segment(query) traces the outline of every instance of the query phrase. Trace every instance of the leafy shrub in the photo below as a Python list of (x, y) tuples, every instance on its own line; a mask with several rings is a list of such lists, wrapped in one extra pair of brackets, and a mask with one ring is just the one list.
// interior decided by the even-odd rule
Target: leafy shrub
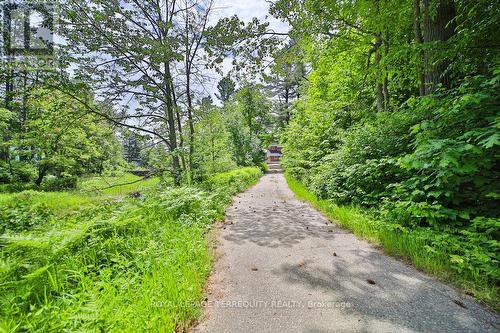
[(0, 192), (8, 192), (12, 193), (17, 192), (32, 190), (36, 190), (37, 188), (35, 184), (33, 183), (28, 183), (15, 182), (8, 184), (4, 184), (4, 185), (0, 187)]
[(44, 224), (49, 221), (53, 214), (49, 208), (43, 203), (33, 203), (32, 200), (33, 196), (37, 195), (37, 192), (31, 191), (26, 191), (16, 195), (12, 200), (10, 200), (0, 206), (0, 234), (6, 231), (17, 232), (25, 231)]
[(388, 185), (402, 178), (403, 171), (396, 165), (392, 159), (382, 158), (366, 160), (364, 163), (358, 163), (350, 165), (342, 163), (342, 159), (333, 161), (320, 167), (320, 172), (313, 178), (310, 186), (314, 193), (322, 198), (328, 198), (333, 200), (339, 204), (354, 204), (369, 207), (379, 205), (381, 198), (386, 192)]
[(269, 168), (267, 163), (266, 162), (262, 162), (258, 164), (258, 166), (263, 173), (267, 172)]
[(4, 162), (5, 161), (0, 161), (0, 184), (5, 183), (10, 183), (12, 180), (12, 174), (10, 173), (8, 163)]
[(231, 194), (237, 193), (250, 185), (258, 179), (262, 175), (262, 171), (256, 167), (244, 167), (227, 172), (218, 174), (210, 178), (204, 183), (204, 187), (212, 191), (216, 190), (220, 191), (221, 190), (225, 191)]
[(190, 215), (194, 214), (199, 215), (202, 211), (204, 220), (213, 221), (215, 213), (214, 215), (212, 200), (210, 200), (211, 196), (206, 192), (196, 188), (186, 187), (179, 188), (171, 188), (159, 193), (157, 198), (159, 206), (163, 207), (164, 211), (173, 219), (187, 221), (191, 221)]
[(345, 129), (334, 131), (336, 138), (325, 145), (321, 140), (323, 135), (311, 133), (304, 135), (315, 148), (302, 143), (291, 142), (290, 138), (304, 139), (298, 136), (305, 131), (296, 126), (308, 127), (313, 120), (306, 121), (302, 113), (314, 115), (320, 120), (326, 118), (315, 115), (314, 111), (299, 111), (285, 134), (285, 166), (288, 173), (303, 182), (320, 198), (329, 198), (340, 204), (352, 204), (382, 208), (387, 219), (409, 226), (440, 226), (449, 224), (466, 225), (477, 216), (494, 217), (498, 215), (499, 172), (498, 161), (500, 138), (500, 119), (498, 115), (500, 76), (500, 69), (492, 78), (478, 77), (465, 79), (461, 86), (440, 95), (409, 99), (400, 109), (394, 112), (379, 113)]
[(406, 212), (411, 222), (420, 225), (432, 225), (437, 227), (450, 224), (458, 226), (469, 225), (470, 221), (479, 216), (494, 217), (498, 216), (498, 198), (500, 192), (498, 158), (500, 151), (500, 118), (498, 111), (500, 84), (500, 70), (497, 77), (489, 80), (479, 77), (468, 80), (459, 88), (454, 90), (438, 99), (430, 97), (422, 99), (415, 104), (415, 109), (431, 109), (430, 117), (412, 128), (416, 138), (414, 144), (415, 150), (399, 159), (398, 164), (413, 175), (396, 186), (391, 198), (392, 204), (385, 210), (391, 210), (396, 214)]
[[(330, 198), (341, 204), (360, 204), (366, 206), (377, 206), (386, 192), (388, 185), (405, 179), (405, 171), (395, 162), (394, 157), (410, 151), (409, 145), (413, 137), (409, 129), (422, 118), (420, 114), (403, 109), (401, 112), (379, 114), (372, 119), (368, 119), (365, 123), (354, 126), (338, 133), (340, 146), (331, 153), (324, 156), (313, 169), (309, 171), (306, 181), (315, 194), (322, 198)], [(293, 167), (291, 174), (295, 176), (296, 171)]]
[(15, 182), (26, 183), (31, 181), (35, 179), (37, 172), (36, 168), (32, 165), (31, 164), (18, 161), (11, 161), (11, 165), (10, 168), (12, 169), (11, 182)]

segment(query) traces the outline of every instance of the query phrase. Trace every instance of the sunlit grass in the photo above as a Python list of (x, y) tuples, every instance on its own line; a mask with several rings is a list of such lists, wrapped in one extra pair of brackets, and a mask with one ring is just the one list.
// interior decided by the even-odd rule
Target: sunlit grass
[(44, 192), (31, 190), (15, 193), (0, 193), (0, 205), (8, 205), (20, 201), (28, 202), (32, 205), (38, 205), (42, 204), (55, 214), (62, 215), (85, 208), (100, 202), (114, 200), (127, 195), (132, 192), (140, 192), (151, 189), (158, 185), (160, 181), (158, 177), (152, 177), (143, 180), (143, 178), (129, 173), (125, 173), (117, 177), (91, 177), (81, 180), (76, 190), (68, 191)]
[(144, 179), (142, 177), (134, 175), (130, 173), (123, 173), (123, 174), (115, 177), (109, 176), (96, 176), (84, 178), (78, 183), (78, 189), (84, 192), (93, 192), (107, 195), (118, 196), (126, 194), (135, 191), (142, 191), (159, 184), (160, 180), (158, 177), (152, 177)]
[[(53, 331), (167, 332), (184, 331), (201, 313), (200, 303), (207, 278), (212, 266), (212, 258), (206, 234), (211, 224), (222, 217), (232, 195), (255, 183), (262, 173), (258, 168), (244, 168), (215, 176), (200, 187), (156, 188), (135, 199), (126, 196), (121, 200), (107, 200), (90, 204), (85, 210), (55, 217), (35, 230), (29, 229), (15, 233), (9, 232), (0, 236), (0, 332)], [(63, 200), (62, 193), (34, 193), (36, 202)], [(78, 193), (69, 193), (64, 202), (77, 206), (84, 203)], [(12, 200), (13, 197), (0, 196), (0, 200)], [(29, 205), (17, 209), (30, 209)], [(58, 204), (49, 204), (57, 209)], [(99, 198), (110, 198), (107, 194)]]
[(39, 192), (30, 190), (17, 193), (0, 193), (0, 205), (8, 205), (20, 201), (26, 201), (33, 205), (44, 204), (49, 209), (56, 214), (63, 214), (83, 208), (103, 200), (103, 198), (93, 195), (86, 195), (76, 192)]

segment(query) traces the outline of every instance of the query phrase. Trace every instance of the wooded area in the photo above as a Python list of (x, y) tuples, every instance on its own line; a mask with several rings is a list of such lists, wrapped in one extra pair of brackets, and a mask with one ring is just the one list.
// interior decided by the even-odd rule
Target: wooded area
[[(499, 21), (499, 6), (489, 1), (417, 1), (334, 2), (327, 5), (320, 1), (295, 2), (279, 1), (271, 8), (274, 14), (289, 20), (297, 35), (298, 43), (312, 70), (303, 89), (305, 95), (294, 104), (292, 120), (283, 132), (284, 152), (284, 166), (291, 176), (301, 182), (320, 199), (328, 199), (339, 205), (355, 205), (383, 224), (371, 226), (381, 234), (373, 236), (396, 254), (411, 258), (419, 266), (429, 271), (451, 270), (467, 291), (485, 299), (497, 299), (495, 284), (499, 277), (498, 263), (499, 227), (498, 212), (499, 79), (498, 58), (499, 35), (495, 31)], [(410, 243), (383, 238), (383, 233), (410, 238)]]
[[(366, 237), (383, 245), (388, 252), (411, 260), (416, 266), (448, 282), (498, 310), (500, 235), (499, 205), (500, 87), (500, 5), (494, 0), (353, 0), (347, 1), (271, 0), (268, 13), (290, 29), (276, 32), (266, 21), (216, 16), (220, 8), (215, 0), (60, 0), (56, 6), (25, 1), (2, 3), (3, 26), (0, 74), (0, 246), (2, 266), (0, 272), (0, 326), (8, 331), (55, 329), (122, 330), (149, 318), (146, 309), (119, 325), (136, 307), (124, 307), (116, 313), (102, 301), (96, 303), (92, 296), (106, 290), (109, 304), (132, 303), (153, 283), (170, 284), (158, 292), (179, 291), (180, 299), (199, 299), (211, 264), (204, 237), (210, 223), (222, 217), (231, 195), (254, 183), (265, 168), (265, 149), (274, 142), (284, 145), (282, 163), (291, 187), (330, 212), (344, 208), (360, 221), (348, 227)], [(52, 53), (57, 48), (57, 62), (48, 69), (34, 65), (38, 56), (30, 43), (30, 13), (37, 11), (41, 27), (53, 27), (57, 15), (59, 42), (46, 41), (44, 47)], [(188, 327), (198, 314), (195, 306), (180, 314), (173, 308), (156, 309), (150, 329)], [(49, 201), (67, 192), (84, 208), (63, 209)], [(157, 258), (172, 251), (177, 253), (167, 266), (136, 253), (152, 250)], [(123, 300), (137, 279), (147, 273), (152, 276), (129, 301)], [(131, 183), (123, 194), (102, 190)], [(136, 188), (143, 180), (129, 174), (130, 170), (146, 176), (147, 187)], [(172, 278), (164, 283), (154, 277), (160, 271)], [(22, 36), (24, 44), (21, 52), (13, 47)], [(161, 219), (170, 221), (173, 229), (165, 231)], [(130, 289), (111, 292), (124, 282)], [(181, 279), (185, 285), (174, 287), (174, 279)], [(132, 191), (147, 198), (129, 198)], [(187, 244), (174, 240), (176, 231)], [(196, 252), (191, 262), (186, 247)], [(132, 239), (122, 236), (135, 229)], [(155, 240), (149, 233), (164, 235)], [(88, 312), (89, 318), (74, 318)]]
[[(229, 45), (221, 45), (223, 38), (215, 28), (206, 26), (213, 9), (213, 2), (154, 2), (65, 1), (60, 3), (60, 32), (67, 43), (59, 51), (58, 67), (49, 72), (43, 69), (29, 70), (6, 66), (2, 68), (4, 106), (2, 113), (2, 168), (1, 181), (15, 186), (32, 184), (38, 187), (49, 181), (45, 176), (56, 176), (58, 184), (49, 185), (52, 189), (75, 187), (77, 176), (90, 173), (100, 173), (120, 166), (122, 153), (117, 138), (127, 142), (123, 146), (129, 151), (128, 143), (145, 146), (134, 159), (160, 172), (168, 171), (175, 185), (201, 179), (217, 172), (231, 169), (234, 164), (247, 165), (263, 161), (260, 144), (265, 136), (263, 124), (269, 121), (268, 98), (260, 86), (250, 81), (242, 81), (237, 93), (234, 83), (228, 75), (219, 84), (220, 98), (225, 108), (216, 107), (204, 90), (210, 74), (205, 72), (207, 68), (214, 68), (228, 52)], [(49, 8), (6, 4), (3, 11), (47, 10), (44, 24), (54, 19)], [(243, 27), (236, 37), (241, 40), (260, 27)], [(16, 25), (24, 22), (11, 20), (7, 30), (16, 31)], [(163, 154), (158, 165), (154, 165), (154, 155)], [(96, 143), (107, 145), (106, 149), (97, 149)], [(9, 34), (5, 34), (5, 45), (10, 45)], [(25, 61), (32, 61), (28, 48)], [(233, 21), (227, 23), (233, 25), (240, 22)], [(199, 149), (194, 148), (200, 139)], [(197, 126), (202, 132), (198, 137)]]

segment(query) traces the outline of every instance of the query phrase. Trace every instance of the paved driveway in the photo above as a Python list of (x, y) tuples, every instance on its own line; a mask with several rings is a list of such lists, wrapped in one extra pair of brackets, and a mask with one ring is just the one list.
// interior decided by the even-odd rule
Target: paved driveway
[(204, 318), (192, 332), (234, 333), (245, 332), (436, 332), (499, 332), (499, 317), (485, 310), (469, 297), (461, 294), (397, 260), (387, 256), (365, 241), (356, 239), (351, 233), (333, 225), (312, 207), (294, 198), (282, 174), (267, 174), (254, 187), (236, 197), (233, 205), (229, 208), (226, 221), (219, 233), (218, 259), (209, 286)]

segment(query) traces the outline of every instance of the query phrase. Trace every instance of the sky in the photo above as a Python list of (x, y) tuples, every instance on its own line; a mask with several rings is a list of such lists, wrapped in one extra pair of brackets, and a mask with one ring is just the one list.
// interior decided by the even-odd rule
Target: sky
[(288, 25), (280, 21), (269, 15), (268, 11), (269, 9), (269, 3), (264, 0), (216, 0), (215, 6), (217, 9), (214, 16), (214, 20), (221, 17), (226, 17), (234, 15), (238, 15), (241, 19), (248, 22), (254, 17), (256, 17), (263, 21), (266, 20), (270, 22), (270, 28), (280, 31), (287, 30)]
[[(287, 24), (276, 19), (269, 14), (269, 0), (215, 0), (213, 13), (208, 25), (215, 25), (220, 18), (236, 15), (243, 21), (250, 22), (255, 16), (262, 22), (270, 22), (269, 29), (278, 32), (287, 32), (289, 28)], [(211, 70), (206, 70), (209, 77), (211, 77), (210, 81), (205, 83), (197, 89), (200, 93), (201, 97), (204, 95), (210, 94), (215, 102), (219, 103), (214, 95), (217, 91), (216, 85), (222, 76)], [(64, 45), (64, 40), (57, 35), (53, 36), (46, 28), (47, 31), (45, 39), (48, 40), (54, 37), (55, 44)], [(223, 61), (223, 71), (225, 75), (232, 69), (231, 58), (228, 58)], [(39, 26), (40, 18), (33, 13), (31, 19), (32, 26)], [(43, 37), (44, 29), (38, 28), (36, 37)]]
[[(278, 32), (285, 32), (289, 30), (288, 24), (280, 21), (269, 14), (269, 3), (265, 0), (215, 0), (215, 8), (214, 13), (210, 21), (210, 24), (214, 24), (221, 18), (236, 15), (243, 21), (248, 22), (256, 17), (262, 22), (269, 21), (269, 29)], [(217, 91), (216, 87), (220, 76), (214, 72), (209, 75), (214, 78), (211, 83), (205, 84), (205, 87), (212, 96), (215, 101), (216, 99), (214, 95)], [(226, 74), (231, 68), (231, 59), (228, 58), (223, 61), (223, 72)]]

